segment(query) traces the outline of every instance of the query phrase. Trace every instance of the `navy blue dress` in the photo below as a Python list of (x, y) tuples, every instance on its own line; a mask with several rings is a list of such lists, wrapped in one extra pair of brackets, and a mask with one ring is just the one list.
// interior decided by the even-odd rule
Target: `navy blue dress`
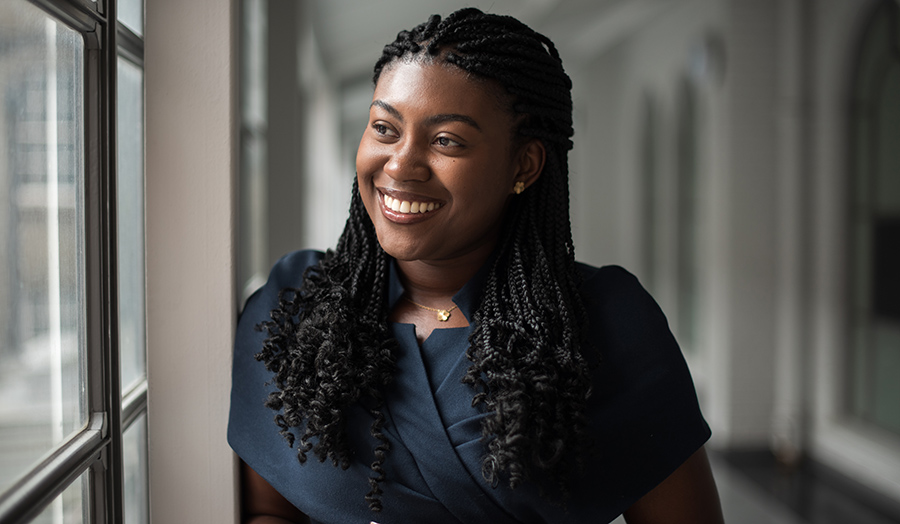
[[(459, 382), (469, 365), (465, 355), (472, 327), (437, 329), (419, 346), (412, 324), (392, 324), (392, 331), (399, 343), (395, 380), (385, 395), (386, 434), (392, 445), (384, 465), (387, 480), (383, 483), (382, 512), (374, 514), (365, 502), (375, 442), (369, 432), (373, 417), (362, 407), (353, 408), (347, 418), (349, 439), (356, 452), (348, 471), (317, 461), (313, 454), (303, 466), (278, 432), (273, 411), (263, 405), (271, 386), (271, 375), (256, 358), (266, 334), (254, 329), (277, 306), (280, 289), (300, 286), (303, 270), (323, 257), (318, 251), (297, 251), (277, 262), (266, 285), (250, 297), (239, 322), (235, 345), (228, 440), (237, 455), (315, 522), (334, 524), (378, 522), (382, 524), (434, 523), (575, 523), (611, 521), (666, 478), (707, 441), (711, 433), (700, 411), (692, 381), (681, 352), (657, 304), (630, 273), (615, 265), (601, 268), (580, 265), (592, 344), (602, 351), (602, 363), (595, 373), (588, 415), (599, 453), (575, 484), (572, 496), (565, 509), (538, 496), (537, 486), (527, 484), (513, 490), (503, 483), (493, 489), (481, 477), (481, 459), (486, 449), (480, 441), (482, 412), (471, 406), (472, 388)], [(480, 297), (481, 279), (477, 275), (452, 300), (470, 320)], [(393, 270), (389, 295), (392, 307), (404, 291)]]

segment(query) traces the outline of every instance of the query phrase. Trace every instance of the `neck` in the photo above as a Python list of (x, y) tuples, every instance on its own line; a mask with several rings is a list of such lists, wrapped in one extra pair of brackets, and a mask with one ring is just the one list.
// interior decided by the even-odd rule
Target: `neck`
[(489, 250), (485, 252), (473, 253), (449, 260), (429, 261), (418, 260), (410, 261), (397, 260), (397, 265), (402, 283), (408, 297), (415, 301), (429, 306), (442, 307), (474, 276), (487, 260), (490, 254)]

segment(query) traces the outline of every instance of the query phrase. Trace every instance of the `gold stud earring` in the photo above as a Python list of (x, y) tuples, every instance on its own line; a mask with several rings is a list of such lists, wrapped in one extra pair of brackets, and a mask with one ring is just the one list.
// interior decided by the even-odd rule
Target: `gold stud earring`
[(515, 183), (513, 190), (516, 195), (520, 194), (524, 191), (525, 187), (525, 186), (524, 182), (520, 181)]

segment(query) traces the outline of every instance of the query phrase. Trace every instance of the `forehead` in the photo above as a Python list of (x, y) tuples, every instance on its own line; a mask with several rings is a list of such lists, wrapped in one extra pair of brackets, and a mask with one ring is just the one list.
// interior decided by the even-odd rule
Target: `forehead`
[(396, 107), (401, 104), (409, 110), (413, 109), (437, 114), (442, 113), (452, 113), (465, 114), (479, 120), (487, 118), (500, 118), (505, 124), (510, 121), (512, 114), (508, 101), (508, 97), (497, 82), (472, 75), (453, 65), (441, 61), (416, 59), (410, 60), (402, 59), (394, 62), (383, 71), (376, 85), (373, 100), (380, 100)]

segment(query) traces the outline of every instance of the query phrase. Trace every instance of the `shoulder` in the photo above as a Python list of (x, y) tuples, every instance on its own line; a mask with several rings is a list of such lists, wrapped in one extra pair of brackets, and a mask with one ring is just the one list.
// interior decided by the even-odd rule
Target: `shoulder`
[(253, 293), (247, 300), (244, 306), (242, 316), (247, 315), (249, 311), (263, 307), (269, 310), (277, 306), (279, 296), (282, 290), (299, 288), (302, 284), (305, 271), (311, 266), (316, 265), (324, 256), (324, 252), (313, 250), (299, 250), (284, 255), (273, 265), (265, 284)]
[(307, 268), (316, 264), (325, 256), (323, 252), (315, 250), (299, 250), (287, 254), (282, 257), (275, 263), (270, 272), (269, 278), (264, 288), (294, 288), (299, 287), (302, 283), (303, 275)]
[[(587, 340), (589, 351), (599, 352), (604, 386), (627, 389), (639, 384), (646, 384), (648, 377), (667, 377), (681, 383), (693, 394), (693, 386), (680, 348), (669, 328), (668, 321), (657, 303), (633, 274), (618, 266), (606, 266), (598, 268), (580, 264), (579, 269), (583, 277), (581, 289), (587, 315)], [(666, 380), (658, 384), (665, 389), (674, 385)]]
[[(626, 298), (639, 298), (643, 295), (648, 295), (636, 277), (631, 273), (620, 266), (612, 265), (597, 267), (582, 263), (576, 263), (578, 272), (582, 279), (582, 292), (588, 298), (615, 297), (619, 299)], [(590, 302), (596, 303), (596, 299)]]
[(631, 355), (642, 349), (671, 349), (674, 344), (676, 353), (680, 354), (669, 329), (667, 320), (657, 303), (635, 276), (622, 267), (612, 265), (598, 268), (584, 264), (577, 264), (582, 278), (581, 291), (588, 317), (591, 337), (600, 347), (615, 348), (624, 345)]
[(267, 398), (276, 388), (272, 382), (274, 375), (263, 362), (257, 361), (256, 356), (263, 348), (269, 332), (261, 325), (273, 318), (272, 311), (279, 306), (281, 293), (284, 289), (297, 288), (302, 284), (305, 271), (324, 257), (321, 252), (306, 250), (289, 253), (278, 260), (271, 270), (267, 282), (248, 298), (239, 319), (235, 335), (232, 365), (232, 385), (228, 432), (228, 442), (234, 450), (250, 467), (271, 481), (279, 470), (274, 464), (295, 459), (294, 451), (284, 444), (273, 418), (276, 414), (265, 405)]
[(602, 451), (601, 468), (610, 473), (608, 490), (620, 490), (623, 500), (634, 501), (668, 476), (709, 438), (709, 429), (701, 414), (691, 376), (679, 346), (670, 330), (665, 316), (656, 302), (635, 276), (619, 266), (594, 267), (579, 264), (582, 281), (581, 289), (588, 316), (587, 342), (589, 350), (599, 352), (599, 365), (594, 373), (594, 388), (589, 407), (589, 419)]
[(260, 324), (271, 319), (272, 311), (279, 307), (283, 291), (287, 289), (297, 289), (302, 285), (304, 273), (307, 269), (320, 261), (325, 256), (322, 252), (311, 250), (302, 250), (287, 254), (277, 261), (273, 267), (265, 284), (254, 292), (246, 301), (238, 319), (235, 341), (235, 356), (243, 352), (251, 355), (258, 352), (265, 337), (262, 330), (257, 328)]
[[(272, 311), (279, 307), (282, 291), (286, 289), (297, 288), (302, 284), (303, 275), (307, 268), (321, 260), (324, 255), (320, 252), (309, 250), (291, 252), (278, 260), (270, 272), (267, 282), (248, 298), (239, 318), (234, 341), (232, 415), (244, 413), (236, 407), (241, 406), (249, 413), (261, 407), (267, 391), (263, 386), (271, 377), (265, 366), (256, 361), (255, 355), (261, 350), (268, 335), (262, 324), (272, 319)], [(254, 403), (245, 404), (251, 396)], [(246, 399), (242, 393), (252, 392)]]

